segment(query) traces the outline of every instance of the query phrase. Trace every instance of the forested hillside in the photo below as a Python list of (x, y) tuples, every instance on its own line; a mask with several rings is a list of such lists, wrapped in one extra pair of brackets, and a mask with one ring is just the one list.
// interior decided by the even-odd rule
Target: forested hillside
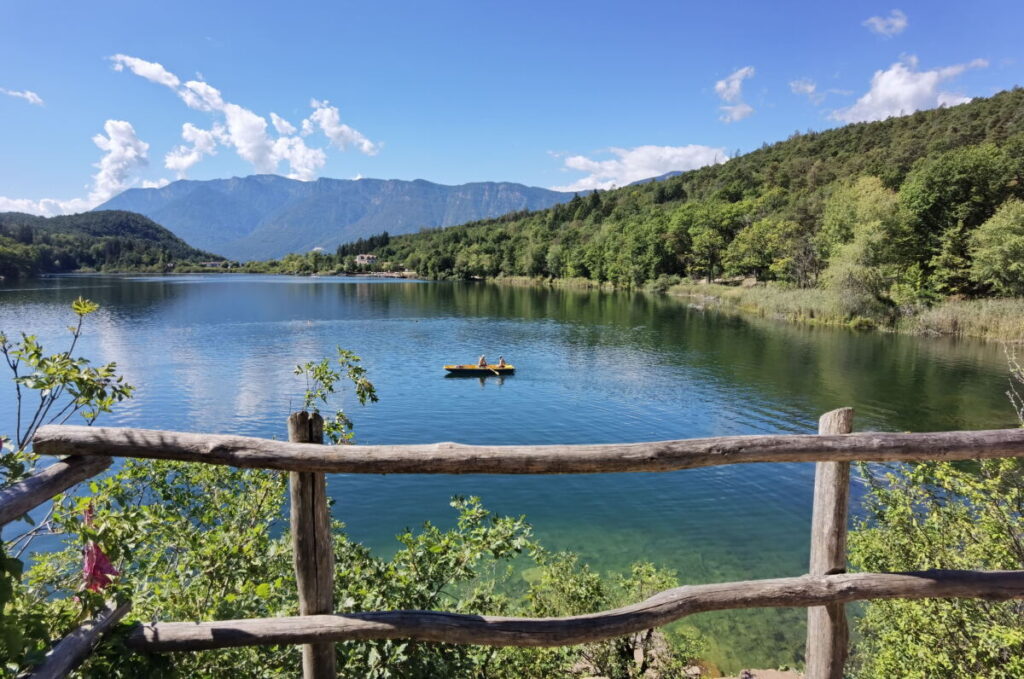
[(172, 263), (218, 260), (222, 258), (193, 248), (166, 229), (144, 216), (126, 211), (98, 211), (48, 218), (20, 213), (0, 213), (0, 276), (14, 278), (38, 274), (90, 270), (133, 271), (148, 270), (163, 271)]
[(376, 251), (382, 258), (432, 277), (519, 276), (567, 278), (581, 277), (632, 288), (668, 276), (708, 279), (743, 276), (805, 288), (819, 287), (836, 293), (850, 315), (873, 314), (946, 296), (1024, 295), (1024, 140), (1024, 90), (1017, 88), (967, 104), (821, 132), (801, 134), (719, 164), (653, 182), (588, 195), (548, 209), (395, 237)]

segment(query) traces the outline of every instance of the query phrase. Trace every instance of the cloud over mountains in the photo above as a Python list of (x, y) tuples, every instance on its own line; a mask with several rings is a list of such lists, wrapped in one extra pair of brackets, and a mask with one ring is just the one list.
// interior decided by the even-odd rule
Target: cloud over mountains
[[(276, 174), (284, 164), (287, 177), (305, 181), (316, 179), (327, 160), (327, 149), (354, 150), (367, 155), (377, 154), (381, 146), (342, 121), (339, 109), (327, 100), (310, 99), (311, 114), (297, 126), (275, 113), (270, 112), (270, 120), (241, 105), (226, 100), (220, 90), (201, 79), (184, 80), (161, 64), (125, 54), (109, 56), (114, 71), (128, 72), (173, 91), (189, 109), (210, 114), (213, 118), (208, 129), (185, 121), (181, 133), (182, 142), (164, 154), (163, 165), (179, 179), (186, 178), (189, 171), (205, 158), (217, 154), (219, 148), (229, 148), (251, 165), (255, 173)], [(0, 211), (17, 211), (48, 215), (88, 210), (126, 189), (138, 185), (148, 188), (164, 186), (171, 180), (165, 178), (140, 183), (134, 172), (148, 165), (149, 144), (139, 139), (133, 126), (127, 121), (111, 119), (104, 123), (104, 134), (94, 135), (93, 141), (104, 153), (95, 165), (98, 170), (92, 177), (87, 196), (65, 200), (46, 198), (37, 200), (0, 197)], [(15, 91), (0, 88), (0, 93), (24, 99), (32, 104), (43, 105), (42, 99), (32, 91)], [(307, 140), (316, 133), (322, 133), (327, 143), (322, 147), (308, 145)]]
[(564, 169), (588, 172), (588, 175), (568, 185), (550, 187), (556, 191), (581, 191), (595, 189), (605, 190), (675, 171), (684, 171), (722, 162), (729, 159), (725, 149), (700, 145), (672, 146), (645, 145), (629, 149), (612, 147), (606, 151), (614, 158), (599, 160), (580, 155), (564, 157)]
[[(357, 130), (341, 122), (340, 110), (328, 102), (313, 98), (309, 101), (313, 112), (297, 127), (276, 113), (270, 112), (270, 120), (245, 107), (225, 100), (220, 90), (202, 80), (183, 81), (161, 64), (122, 54), (109, 57), (116, 71), (128, 71), (151, 82), (164, 86), (175, 92), (189, 108), (213, 114), (218, 118), (207, 131), (187, 123), (183, 127), (182, 138), (187, 144), (175, 148), (165, 156), (165, 167), (174, 170), (179, 178), (184, 178), (189, 169), (220, 146), (231, 148), (258, 173), (276, 173), (282, 163), (287, 165), (289, 178), (309, 181), (316, 178), (327, 159), (325, 149), (307, 146), (306, 138), (319, 130), (328, 138), (329, 145), (341, 150), (353, 148), (367, 155), (375, 155), (380, 147)], [(276, 135), (270, 134), (271, 125)]]

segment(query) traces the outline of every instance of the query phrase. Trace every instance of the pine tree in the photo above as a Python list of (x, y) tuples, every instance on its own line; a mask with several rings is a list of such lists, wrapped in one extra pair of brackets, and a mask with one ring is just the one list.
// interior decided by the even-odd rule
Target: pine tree
[(957, 225), (946, 229), (940, 238), (938, 254), (933, 257), (930, 262), (933, 269), (932, 282), (935, 291), (945, 295), (972, 295), (976, 289), (970, 275), (972, 261), (969, 250), (970, 233), (963, 221), (958, 221)]

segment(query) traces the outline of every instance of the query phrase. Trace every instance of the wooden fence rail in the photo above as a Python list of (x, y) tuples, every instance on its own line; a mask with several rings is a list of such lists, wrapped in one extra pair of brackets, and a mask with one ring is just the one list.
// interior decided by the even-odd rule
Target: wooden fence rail
[(941, 597), (945, 598), (1024, 599), (1024, 571), (929, 571), (891, 574), (859, 573), (815, 577), (809, 576), (739, 582), (684, 586), (664, 591), (640, 603), (604, 612), (561, 618), (516, 618), (460, 614), (430, 611), (396, 611), (201, 622), (148, 623), (135, 628), (126, 643), (133, 649), (151, 651), (191, 651), (242, 646), (380, 639), (408, 639), (421, 641), (498, 646), (546, 647), (588, 643), (623, 636), (664, 625), (693, 614), (712, 611), (767, 607), (806, 607), (873, 599)]
[(774, 435), (738, 436), (627, 444), (512, 446), (486, 446), (454, 444), (347, 446), (342, 450), (315, 444), (285, 442), (249, 437), (133, 429), (51, 425), (40, 428), (34, 440), (34, 450), (40, 454), (127, 457), (174, 460), (302, 472), (386, 474), (560, 474), (634, 472), (658, 472), (741, 463), (959, 460), (1024, 456), (1024, 429), (927, 433), (864, 433), (841, 435)]
[(113, 459), (103, 456), (73, 457), (59, 461), (0, 491), (0, 527), (19, 518), (38, 506), (71, 487), (103, 471), (111, 465)]
[[(304, 412), (289, 419), (290, 442), (247, 437), (133, 429), (68, 426), (41, 426), (33, 441), (37, 454), (72, 456), (0, 495), (0, 518), (15, 519), (45, 499), (108, 467), (112, 457), (137, 457), (291, 471), (292, 529), (301, 616), (206, 622), (158, 622), (135, 626), (127, 641), (129, 648), (148, 651), (189, 651), (266, 644), (303, 644), (303, 675), (307, 678), (334, 676), (332, 643), (347, 640), (396, 639), (498, 646), (559, 646), (599, 641), (650, 629), (699, 612), (760, 607), (808, 607), (807, 679), (841, 678), (847, 650), (845, 602), (886, 598), (949, 598), (1024, 599), (1024, 571), (931, 571), (912, 573), (846, 573), (846, 539), (850, 461), (965, 460), (1024, 456), (1023, 429), (903, 434), (851, 433), (852, 409), (841, 409), (822, 416), (818, 435), (737, 436), (643, 443), (527, 446), (480, 446), (445, 443), (421, 445), (325, 447), (318, 423)], [(817, 462), (809, 574), (802, 577), (689, 586), (667, 590), (637, 604), (593, 614), (561, 618), (510, 618), (429, 611), (389, 611), (334, 614), (329, 590), (333, 572), (324, 473), (499, 474), (552, 474), (672, 471), (731, 463)]]
[(85, 660), (107, 632), (123, 618), (131, 608), (129, 601), (118, 604), (114, 603), (109, 604), (94, 618), (80, 625), (53, 646), (44, 658), (42, 662), (29, 673), (25, 679), (58, 679), (65, 677)]

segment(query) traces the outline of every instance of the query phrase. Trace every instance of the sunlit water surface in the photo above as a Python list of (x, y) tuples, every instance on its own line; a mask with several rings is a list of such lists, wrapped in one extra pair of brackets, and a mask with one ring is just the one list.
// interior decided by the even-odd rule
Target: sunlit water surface
[[(103, 306), (89, 321), (80, 352), (98, 361), (116, 361), (138, 393), (102, 422), (113, 425), (286, 438), (285, 417), (299, 405), (303, 384), (291, 373), (296, 363), (329, 355), (338, 344), (362, 355), (381, 402), (361, 409), (351, 397), (343, 403), (355, 418), (359, 443), (413, 443), (451, 441), (477, 444), (623, 442), (738, 434), (814, 432), (819, 413), (845, 404), (856, 408), (858, 430), (914, 431), (1003, 427), (1015, 424), (1005, 398), (1006, 365), (998, 346), (797, 326), (694, 309), (679, 300), (641, 295), (503, 287), (483, 284), (404, 282), (357, 279), (212, 275), (161, 277), (74, 276), (29, 281), (0, 287), (0, 331), (30, 331), (55, 350), (67, 335), (71, 300), (82, 294)], [(544, 476), (329, 476), (329, 489), (352, 537), (385, 554), (395, 550), (394, 534), (427, 520), (450, 526), (453, 516), (447, 500), (454, 494), (480, 495), (490, 510), (528, 517), (541, 541), (551, 548), (574, 550), (599, 571), (621, 571), (640, 558), (674, 569), (684, 584), (796, 575), (806, 572), (813, 472), (811, 464), (752, 464), (655, 474)], [(712, 636), (710, 657), (726, 669), (798, 662), (802, 656), (804, 611), (782, 609), (706, 614), (687, 621)], [(442, 364), (472, 361), (481, 354), (503, 355), (518, 368), (510, 379), (445, 379)], [(14, 420), (12, 393), (7, 383), (0, 387), (0, 432)]]

